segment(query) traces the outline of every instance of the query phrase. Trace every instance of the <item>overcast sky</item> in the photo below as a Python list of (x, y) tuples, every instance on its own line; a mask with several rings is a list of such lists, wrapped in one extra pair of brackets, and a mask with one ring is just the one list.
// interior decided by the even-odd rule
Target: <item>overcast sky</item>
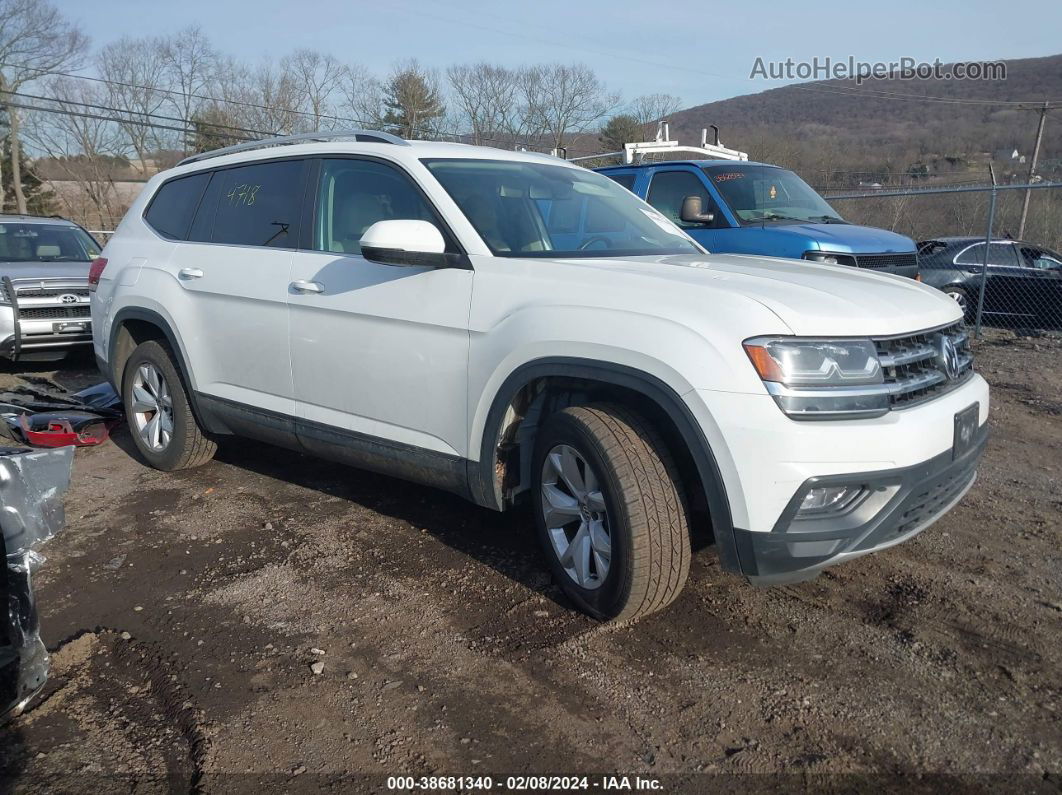
[(687, 106), (775, 87), (784, 83), (748, 79), (756, 58), (809, 60), (814, 56), (890, 62), (907, 56), (926, 61), (975, 60), (1042, 56), (1062, 52), (1062, 3), (1057, 0), (943, 0), (893, 0), (885, 5), (856, 2), (659, 2), (624, 0), (539, 0), (516, 2), (475, 0), (74, 0), (54, 0), (100, 45), (125, 35), (163, 34), (197, 21), (219, 49), (249, 62), (278, 58), (296, 47), (315, 48), (383, 74), (394, 60), (414, 56), (431, 66), (482, 60), (509, 65), (548, 61), (584, 61), (626, 99), (645, 93), (664, 92), (679, 95)]

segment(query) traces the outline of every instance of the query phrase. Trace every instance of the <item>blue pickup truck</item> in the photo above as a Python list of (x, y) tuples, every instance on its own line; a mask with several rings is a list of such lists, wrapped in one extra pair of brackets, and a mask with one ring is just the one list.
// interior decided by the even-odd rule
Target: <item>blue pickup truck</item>
[(854, 225), (844, 221), (828, 203), (795, 173), (781, 167), (744, 160), (692, 160), (631, 164), (596, 169), (647, 201), (710, 251), (764, 255), (854, 266), (914, 278), (918, 275), (916, 246), (910, 238), (882, 229)]

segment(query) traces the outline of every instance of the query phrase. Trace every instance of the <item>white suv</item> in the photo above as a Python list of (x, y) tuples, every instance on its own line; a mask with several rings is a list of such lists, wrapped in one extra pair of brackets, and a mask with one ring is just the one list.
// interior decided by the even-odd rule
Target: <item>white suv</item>
[(92, 328), (100, 368), (123, 395), (133, 439), (148, 463), (168, 471), (209, 461), (217, 438), (231, 434), (256, 438), (452, 491), (497, 511), (528, 498), (555, 578), (578, 607), (599, 618), (629, 618), (660, 609), (677, 597), (688, 574), (692, 530), (710, 530), (724, 567), (760, 584), (806, 580), (826, 566), (910, 539), (953, 506), (971, 486), (987, 435), (988, 387), (974, 370), (959, 309), (947, 296), (909, 280), (845, 267), (749, 256), (709, 254), (649, 205), (605, 177), (548, 156), (395, 138), (385, 133), (352, 131), (270, 140), (199, 155), (152, 179), (121, 223), (93, 270)]

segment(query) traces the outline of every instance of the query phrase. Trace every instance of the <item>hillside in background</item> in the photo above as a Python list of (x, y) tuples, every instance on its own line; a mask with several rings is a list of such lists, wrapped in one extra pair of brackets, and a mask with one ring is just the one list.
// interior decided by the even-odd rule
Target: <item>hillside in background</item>
[[(867, 185), (920, 187), (957, 183), (987, 183), (991, 161), (1001, 182), (1025, 182), (1029, 166), (1021, 158), (1031, 156), (1039, 113), (1034, 110), (981, 102), (1029, 101), (1031, 107), (1046, 100), (1062, 101), (1062, 54), (1048, 57), (1007, 61), (1007, 78), (1000, 81), (870, 79), (859, 86), (847, 79), (793, 85), (689, 108), (670, 115), (671, 138), (687, 144), (698, 142), (701, 128), (718, 125), (723, 144), (748, 152), (751, 159), (791, 167), (822, 192)], [(876, 198), (835, 203), (849, 220), (893, 229), (919, 239), (946, 234), (984, 234), (986, 219), (986, 194), (953, 194), (931, 197)], [(1033, 194), (1025, 237), (1060, 248), (1062, 244), (1062, 190), (1039, 190)], [(1062, 111), (1049, 111), (1037, 172), (1044, 179), (1062, 182)], [(1022, 192), (1001, 192), (995, 232), (1017, 232)], [(1019, 159), (1010, 158), (1016, 148)]]
[[(1062, 54), (1049, 57), (1006, 61), (1007, 77), (1002, 81), (870, 79), (859, 86), (851, 80), (833, 80), (793, 85), (689, 108), (671, 115), (672, 135), (685, 143), (699, 139), (700, 129), (712, 123), (719, 127), (724, 144), (750, 152), (750, 157), (799, 168), (816, 183), (822, 183), (822, 173), (851, 170), (891, 174), (907, 173), (912, 165), (926, 165), (932, 174), (963, 171), (984, 161), (984, 155), (1005, 149), (1031, 154), (1038, 113), (999, 105), (975, 104), (971, 101), (1027, 101), (1062, 100)], [(1048, 161), (1062, 157), (1062, 110), (1049, 114), (1041, 157)], [(916, 99), (900, 98), (899, 94), (923, 97)]]

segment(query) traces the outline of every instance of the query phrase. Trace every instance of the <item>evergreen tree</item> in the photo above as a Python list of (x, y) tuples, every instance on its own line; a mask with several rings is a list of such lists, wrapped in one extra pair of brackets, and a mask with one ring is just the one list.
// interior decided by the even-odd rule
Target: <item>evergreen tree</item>
[(603, 147), (609, 151), (620, 151), (625, 144), (639, 142), (644, 139), (644, 127), (634, 116), (627, 114), (619, 114), (610, 118), (600, 131), (599, 140)]

